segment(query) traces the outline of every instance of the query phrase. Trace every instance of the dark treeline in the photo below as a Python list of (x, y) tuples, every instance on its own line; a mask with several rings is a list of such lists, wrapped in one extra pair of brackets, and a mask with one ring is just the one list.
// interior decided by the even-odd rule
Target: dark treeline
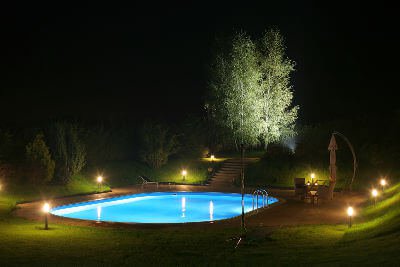
[(199, 117), (188, 115), (188, 117), (180, 122), (168, 123), (159, 119), (148, 119), (133, 121), (119, 119), (91, 122), (80, 120), (56, 120), (33, 127), (0, 127), (0, 178), (12, 182), (53, 183), (60, 184), (67, 184), (73, 175), (77, 174), (86, 168), (100, 166), (108, 162), (133, 160), (142, 162), (153, 168), (158, 168), (167, 163), (170, 156), (191, 157), (199, 157), (208, 151), (205, 127), (206, 120)]
[[(167, 163), (170, 157), (184, 157), (189, 158), (205, 156), (211, 152), (216, 153), (236, 150), (235, 145), (226, 133), (217, 128), (207, 117), (191, 115), (178, 122), (168, 123), (162, 120), (146, 119), (134, 121), (124, 120), (108, 120), (93, 122), (74, 120), (56, 120), (33, 127), (16, 127), (0, 128), (0, 179), (15, 182), (49, 183), (64, 184), (68, 183), (72, 176), (88, 168), (100, 166), (108, 162), (123, 161), (140, 161), (152, 168), (157, 168)], [(328, 166), (328, 142), (333, 131), (338, 131), (348, 137), (356, 151), (360, 176), (374, 177), (380, 175), (392, 175), (400, 155), (400, 147), (398, 137), (400, 133), (400, 111), (383, 116), (367, 116), (346, 120), (332, 121), (314, 125), (298, 125), (296, 137), (268, 147), (265, 157), (271, 167), (278, 165), (307, 163), (324, 168)], [(338, 164), (341, 169), (351, 170), (352, 155), (343, 140), (337, 138), (339, 146), (338, 155)], [(263, 149), (262, 143), (257, 149)]]
[[(270, 146), (264, 160), (269, 163), (270, 169), (282, 170), (287, 169), (288, 174), (291, 174), (290, 169), (301, 169), (310, 168), (309, 171), (318, 169), (323, 171), (324, 176), (328, 177), (329, 157), (328, 145), (333, 132), (337, 131), (346, 136), (353, 146), (356, 154), (358, 167), (356, 175), (355, 184), (358, 187), (362, 187), (369, 186), (371, 182), (381, 177), (387, 177), (390, 179), (400, 179), (400, 174), (397, 168), (398, 161), (400, 157), (400, 146), (399, 142), (400, 130), (400, 111), (385, 114), (385, 116), (379, 115), (360, 116), (352, 119), (331, 121), (318, 124), (298, 126), (298, 135), (293, 140), (288, 140), (282, 144)], [(353, 158), (350, 149), (344, 140), (340, 137), (336, 137), (338, 145), (337, 156), (338, 175), (343, 179), (343, 183), (352, 177), (353, 163)]]

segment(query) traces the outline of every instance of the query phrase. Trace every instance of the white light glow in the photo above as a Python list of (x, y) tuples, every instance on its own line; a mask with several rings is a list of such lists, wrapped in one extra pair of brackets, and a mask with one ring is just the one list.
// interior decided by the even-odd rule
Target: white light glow
[(210, 201), (209, 206), (210, 220), (210, 221), (214, 221), (213, 220), (214, 206), (212, 201)]
[(97, 180), (98, 183), (102, 183), (103, 179), (103, 177), (102, 176), (98, 176), (97, 179)]
[(315, 173), (311, 173), (311, 175), (310, 175), (313, 180), (315, 177)]
[(374, 188), (371, 192), (371, 193), (373, 197), (377, 197), (378, 195), (378, 191), (375, 189)]
[(101, 215), (102, 207), (101, 206), (97, 206), (97, 221), (100, 221), (101, 219)]
[(48, 213), (50, 211), (50, 207), (49, 203), (44, 203), (43, 208), (42, 206), (42, 210), (44, 213)]
[(385, 186), (386, 184), (386, 180), (385, 179), (381, 179), (380, 182), (381, 186)]
[(182, 170), (182, 175), (185, 176), (187, 175), (187, 171), (186, 170)]
[(183, 196), (181, 201), (182, 203), (182, 217), (185, 217), (186, 205), (186, 198), (184, 197)]
[(354, 211), (353, 207), (349, 206), (351, 207), (348, 207), (347, 212), (348, 216), (353, 216), (354, 212)]
[(210, 156), (211, 160), (214, 160), (216, 158), (214, 157), (216, 156), (212, 155)]

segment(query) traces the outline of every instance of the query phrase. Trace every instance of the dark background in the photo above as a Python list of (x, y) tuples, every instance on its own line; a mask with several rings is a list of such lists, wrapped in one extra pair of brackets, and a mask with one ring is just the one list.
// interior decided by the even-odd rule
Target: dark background
[(1, 9), (2, 25), (1, 49), (0, 112), (0, 123), (30, 124), (56, 118), (74, 118), (90, 120), (121, 118), (129, 121), (147, 117), (160, 117), (170, 121), (178, 120), (190, 113), (201, 114), (207, 85), (207, 66), (211, 61), (216, 37), (229, 35), (242, 29), (255, 37), (260, 36), (264, 30), (274, 26), (280, 29), (286, 40), (288, 56), (298, 63), (293, 78), (296, 104), (300, 105), (300, 122), (312, 123), (371, 114), (387, 114), (397, 109), (398, 73), (400, 36), (397, 23), (398, 15), (395, 7), (383, 2), (368, 4), (364, 1), (349, 3), (333, 2), (323, 5), (307, 2), (294, 1), (278, 4), (269, 3), (259, 4), (242, 1), (240, 5), (232, 2), (218, 5), (202, 1), (197, 4), (180, 2), (161, 5), (153, 3), (146, 6), (117, 4), (113, 2), (103, 5), (98, 3), (76, 5), (65, 3), (42, 4), (21, 2), (3, 5)]

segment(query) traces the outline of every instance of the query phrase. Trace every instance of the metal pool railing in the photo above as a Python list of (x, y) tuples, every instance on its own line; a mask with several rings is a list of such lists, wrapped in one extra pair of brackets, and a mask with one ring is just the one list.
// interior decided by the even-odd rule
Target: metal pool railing
[[(260, 208), (259, 207), (259, 197), (262, 197), (262, 206), (260, 207), (268, 207), (269, 203), (268, 202), (268, 193), (266, 190), (262, 189), (257, 189), (253, 192), (252, 197), (252, 202), (253, 210), (254, 210), (256, 206), (256, 209)], [(256, 198), (256, 202), (254, 201)]]

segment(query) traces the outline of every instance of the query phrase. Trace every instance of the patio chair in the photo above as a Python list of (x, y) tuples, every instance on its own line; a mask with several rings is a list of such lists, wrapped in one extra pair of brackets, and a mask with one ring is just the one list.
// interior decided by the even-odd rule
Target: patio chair
[(149, 184), (155, 184), (157, 185), (157, 189), (158, 189), (158, 185), (159, 183), (155, 181), (153, 181), (149, 178), (143, 175), (139, 175), (139, 177), (142, 181), (142, 189), (144, 185)]
[(296, 197), (300, 197), (303, 200), (306, 195), (306, 193), (307, 189), (305, 183), (305, 178), (294, 178), (294, 189), (295, 195)]

